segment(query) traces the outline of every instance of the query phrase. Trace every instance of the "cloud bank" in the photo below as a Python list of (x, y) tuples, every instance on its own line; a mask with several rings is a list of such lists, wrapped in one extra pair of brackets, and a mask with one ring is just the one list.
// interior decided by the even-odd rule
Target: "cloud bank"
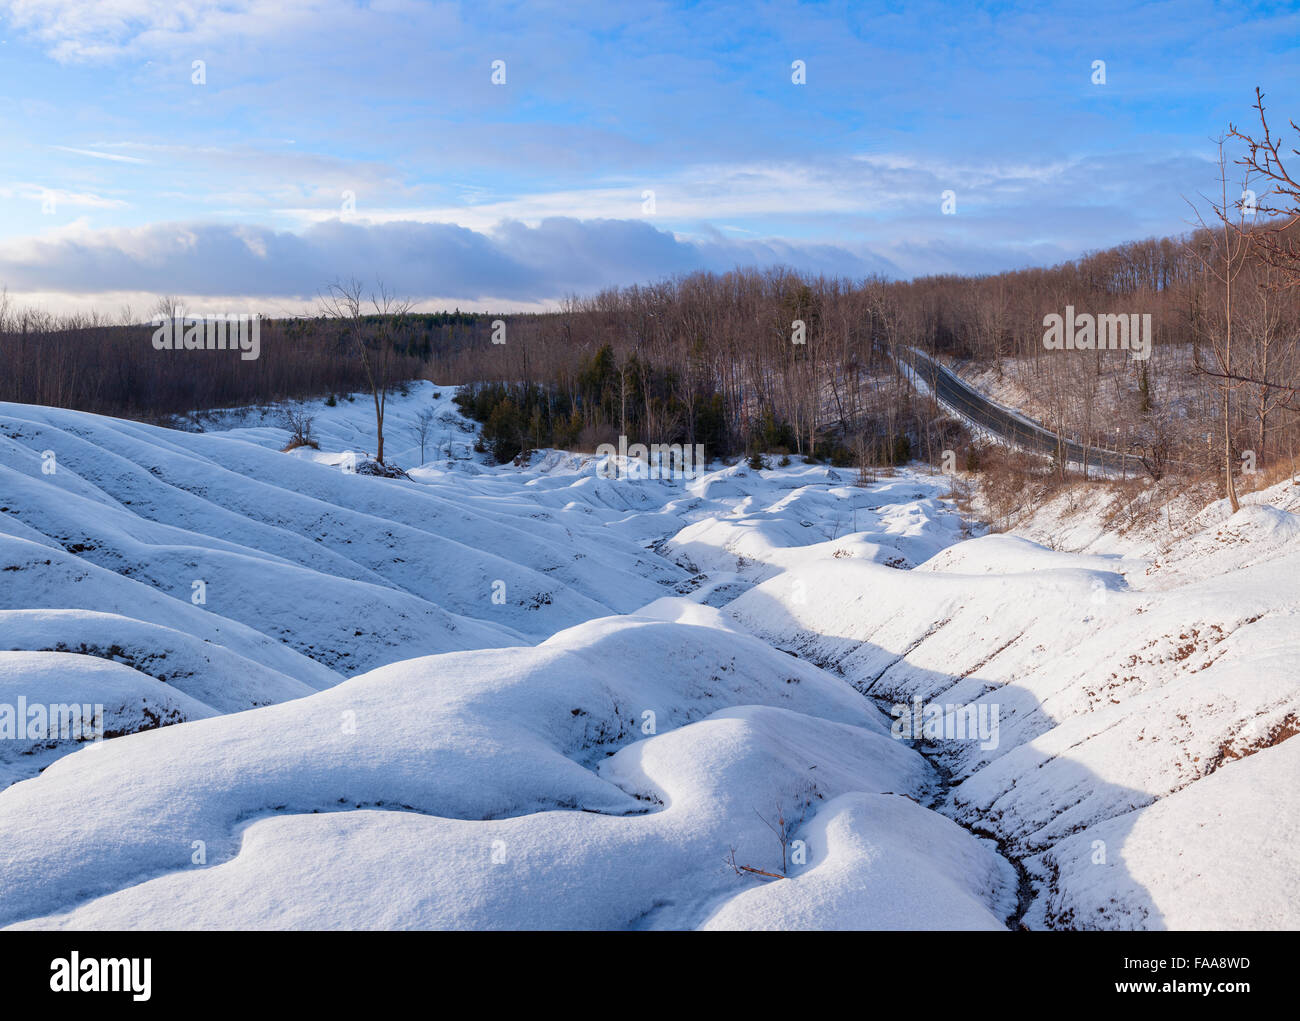
[(192, 296), (237, 294), (257, 298), (309, 299), (335, 278), (382, 279), (391, 290), (414, 297), (455, 296), (470, 301), (495, 298), (521, 303), (536, 303), (697, 270), (727, 271), (738, 266), (784, 264), (809, 273), (858, 278), (874, 274), (895, 275), (898, 267), (887, 258), (839, 245), (768, 240), (680, 237), (640, 220), (550, 218), (534, 226), (506, 220), (489, 231), (476, 231), (449, 223), (324, 221), (297, 233), (247, 225), (176, 223), (93, 231), (73, 228), (53, 236), (15, 241), (0, 248), (0, 282), (17, 292), (66, 292), (84, 294), (127, 292), (179, 293)]

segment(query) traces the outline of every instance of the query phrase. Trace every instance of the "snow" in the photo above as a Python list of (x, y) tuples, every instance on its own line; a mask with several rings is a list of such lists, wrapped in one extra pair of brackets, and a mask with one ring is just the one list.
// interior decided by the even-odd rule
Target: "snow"
[[(216, 716), (212, 709), (193, 698), (127, 666), (102, 659), (61, 652), (0, 652), (0, 706), (9, 707), (11, 714), (0, 711), (0, 783), (8, 785), (35, 775), (57, 758), (79, 749), (87, 755), (97, 755), (108, 745), (100, 740), (107, 735), (130, 733), (147, 725), (170, 724)], [(23, 699), (42, 708), (37, 716), (18, 713)], [(77, 715), (64, 718), (59, 708), (77, 706)], [(97, 706), (102, 706), (102, 717), (95, 716)]]
[[(290, 450), (275, 408), (205, 412), (185, 432), (48, 408), (0, 404), (0, 703), (102, 703), (109, 740), (0, 741), (0, 925), (40, 928), (1001, 928), (1020, 919), (1034, 927), (1297, 927), (1297, 768), (1300, 684), (1293, 669), (1300, 543), (1293, 486), (1256, 493), (1237, 515), (1207, 507), (1175, 541), (1153, 544), (1150, 534), (1104, 537), (1100, 515), (1076, 551), (1046, 548), (1028, 536), (1064, 526), (1043, 508), (1025, 535), (980, 535), (949, 500), (949, 480), (910, 468), (861, 485), (855, 472), (798, 463), (761, 470), (715, 463), (697, 480), (603, 479), (595, 456), (543, 450), (522, 466), (494, 466), (472, 453), (473, 429), (451, 405), (452, 389), (421, 382), (390, 398), (385, 446), (410, 480), (347, 474), (346, 454), (374, 449), (371, 410), (363, 399), (310, 404), (318, 447)], [(892, 716), (914, 701), (996, 708), (995, 741), (895, 738)], [(437, 422), (422, 465), (410, 428), (425, 409)], [(1032, 893), (1023, 905), (1012, 857), (1028, 872)]]
[[(880, 927), (895, 930), (953, 928), (954, 914), (961, 929), (999, 929), (1015, 905), (1013, 869), (984, 843), (970, 841), (957, 825), (934, 812), (923, 809), (899, 794), (845, 794), (822, 807), (807, 834), (811, 844), (827, 849), (823, 861), (787, 882), (755, 888), (735, 896), (705, 921), (703, 929), (860, 929), (863, 918), (872, 917)], [(998, 891), (993, 899), (981, 894), (981, 890)], [(927, 854), (914, 853), (919, 846), (929, 849)]]
[[(1124, 814), (1053, 847), (1048, 864), (1057, 876), (1054, 890), (1042, 903), (1035, 916), (1078, 925), (1082, 921), (1109, 928), (1127, 928), (1140, 922), (1144, 927), (1207, 931), (1225, 929), (1295, 929), (1295, 905), (1300, 899), (1300, 869), (1296, 868), (1296, 850), (1300, 836), (1300, 798), (1294, 780), (1300, 773), (1300, 742), (1290, 741), (1240, 760), (1140, 812)], [(1108, 852), (1103, 860), (1097, 853), (1097, 841)]]
[[(1117, 818), (1128, 828), (1154, 810), (1180, 830), (1190, 829), (1172, 805), (1197, 805), (1202, 829), (1179, 845), (1161, 844), (1158, 831), (1144, 828), (1148, 860), (1177, 848), (1191, 860), (1223, 839), (1214, 818), (1230, 809), (1209, 794), (1184, 795), (1212, 777), (1225, 795), (1249, 755), (1257, 797), (1273, 809), (1253, 816), (1240, 812), (1236, 839), (1247, 846), (1275, 847), (1272, 828), (1295, 829), (1300, 806), (1281, 746), (1269, 744), (1300, 720), (1300, 681), (1293, 668), (1300, 591), (1294, 514), (1250, 506), (1171, 548), (1170, 572), (1141, 557), (1061, 553), (1012, 536), (983, 536), (952, 547), (912, 572), (891, 572), (864, 562), (836, 567), (857, 577), (828, 580), (821, 564), (797, 569), (740, 595), (725, 611), (748, 630), (831, 668), (884, 704), (913, 701), (997, 707), (1000, 722), (996, 748), (972, 741), (940, 741), (933, 754), (956, 781), (944, 809), (956, 819), (1004, 840), (1051, 896), (1026, 917), (1030, 924), (1162, 927), (1168, 917), (1216, 918), (1216, 926), (1294, 927), (1300, 915), (1296, 900), (1268, 901), (1268, 910), (1243, 915), (1232, 883), (1216, 884), (1208, 867), (1189, 914), (1188, 890), (1170, 871), (1157, 869), (1135, 897), (1135, 875), (1113, 865), (1108, 872), (1085, 869), (1094, 838), (1114, 847)], [(1297, 857), (1292, 853), (1249, 855), (1252, 880), (1265, 890), (1293, 889)], [(1065, 866), (1086, 877), (1089, 893), (1078, 903)], [(802, 604), (789, 598), (793, 585), (805, 595)]]

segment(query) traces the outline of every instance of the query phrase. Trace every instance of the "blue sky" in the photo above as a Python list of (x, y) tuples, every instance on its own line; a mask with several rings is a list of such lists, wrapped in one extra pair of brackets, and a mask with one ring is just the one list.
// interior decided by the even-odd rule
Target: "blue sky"
[[(538, 309), (571, 294), (693, 270), (779, 263), (839, 276), (980, 272), (1059, 261), (1116, 242), (1186, 230), (1190, 199), (1214, 186), (1214, 136), (1250, 119), (1254, 86), (1262, 86), (1277, 122), (1300, 117), (1300, 12), (1295, 4), (1176, 3), (982, 4), (874, 3), (426, 3), (409, 0), (191, 0), (183, 5), (141, 0), (0, 0), (0, 283), (21, 299), (58, 309), (144, 307), (162, 292), (225, 308), (299, 312), (334, 277), (376, 277), (430, 307)], [(792, 61), (804, 61), (807, 84), (792, 83)], [(943, 191), (956, 193), (956, 214), (941, 213)], [(505, 85), (491, 82), (495, 60), (505, 61)], [(1092, 83), (1095, 60), (1105, 61), (1105, 84)]]

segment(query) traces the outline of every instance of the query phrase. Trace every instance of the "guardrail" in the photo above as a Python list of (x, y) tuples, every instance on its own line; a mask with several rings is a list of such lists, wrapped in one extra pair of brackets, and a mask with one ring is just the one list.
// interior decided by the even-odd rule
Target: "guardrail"
[[(1083, 443), (1072, 437), (1062, 437), (1017, 412), (997, 404), (948, 369), (917, 349), (907, 348), (902, 352), (906, 362), (929, 386), (936, 399), (956, 414), (1008, 442), (1028, 450), (1052, 455), (1060, 448), (1064, 450), (1067, 461), (1110, 471), (1142, 473), (1146, 469), (1141, 459), (1135, 455)], [(1183, 464), (1170, 460), (1168, 465)]]

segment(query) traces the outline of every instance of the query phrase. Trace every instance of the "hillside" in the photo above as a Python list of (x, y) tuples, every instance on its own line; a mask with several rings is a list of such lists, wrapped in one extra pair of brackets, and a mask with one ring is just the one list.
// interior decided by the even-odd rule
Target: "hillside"
[[(1158, 552), (1133, 538), (1096, 553), (1057, 552), (1017, 535), (985, 535), (956, 511), (946, 478), (909, 468), (860, 487), (855, 474), (802, 463), (761, 471), (717, 464), (701, 479), (639, 482), (601, 478), (595, 457), (542, 451), (523, 467), (484, 465), (446, 390), (420, 383), (389, 406), (389, 453), (411, 480), (351, 475), (341, 467), (373, 442), (364, 401), (310, 405), (318, 446), (289, 451), (275, 412), (215, 412), (193, 433), (35, 406), (0, 404), (0, 703), (103, 703), (110, 740), (5, 742), (0, 798), (0, 924), (47, 928), (469, 927), (708, 928), (1294, 927), (1300, 923), (1300, 796), (1294, 789), (1300, 692), (1289, 651), (1300, 601), (1300, 489), (1288, 484), (1254, 495), (1236, 516), (1212, 505), (1187, 537)], [(991, 734), (899, 740), (895, 706), (981, 706)], [(424, 466), (409, 429), (425, 408), (439, 422)]]

